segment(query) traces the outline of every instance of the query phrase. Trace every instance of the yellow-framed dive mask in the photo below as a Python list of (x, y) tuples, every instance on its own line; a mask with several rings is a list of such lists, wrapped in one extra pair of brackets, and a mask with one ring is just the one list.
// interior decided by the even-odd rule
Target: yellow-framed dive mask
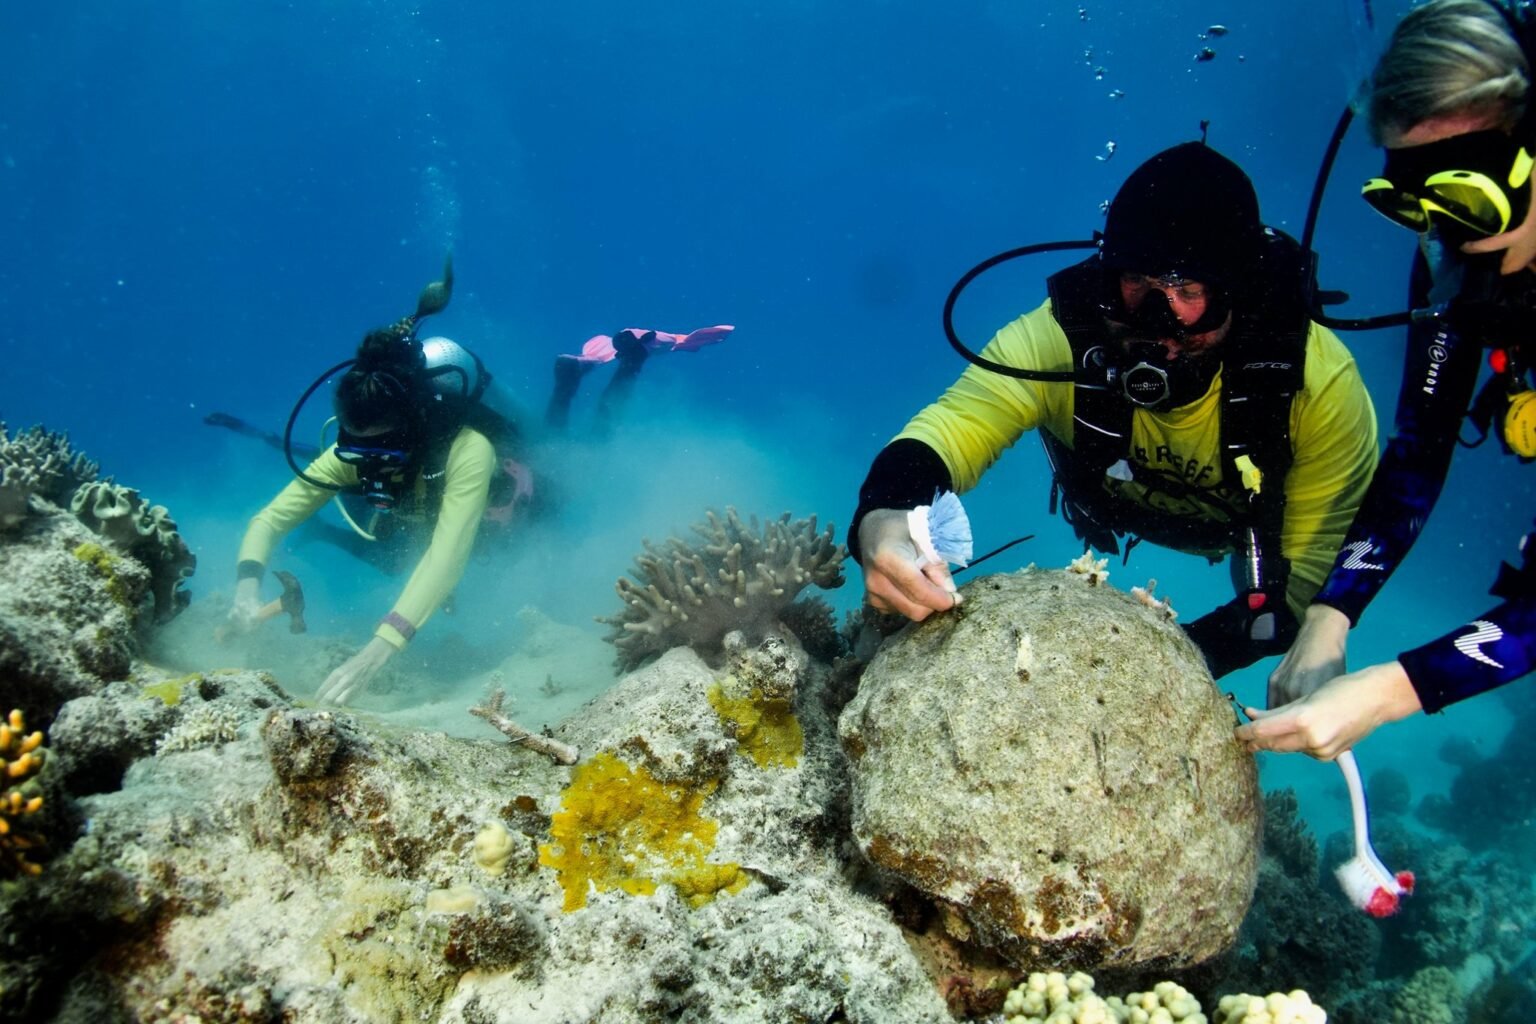
[(1397, 224), (1422, 234), (1436, 221), (1452, 223), (1479, 235), (1496, 235), (1522, 223), (1529, 207), (1531, 175), (1535, 161), (1529, 151), (1503, 130), (1491, 129), (1452, 137), (1424, 145), (1389, 149), (1382, 175), (1368, 180), (1362, 187), (1362, 197), (1381, 214)]

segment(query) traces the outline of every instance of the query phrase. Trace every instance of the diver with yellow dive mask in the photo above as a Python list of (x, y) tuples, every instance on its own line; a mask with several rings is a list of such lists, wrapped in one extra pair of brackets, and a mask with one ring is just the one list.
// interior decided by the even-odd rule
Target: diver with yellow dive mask
[[(1387, 149), (1383, 172), (1365, 183), (1361, 195), (1379, 213), (1419, 234), (1410, 284), (1411, 313), (1349, 321), (1314, 314), (1314, 318), (1338, 329), (1409, 325), (1403, 379), (1393, 432), (1371, 485), (1325, 584), (1305, 613), (1296, 642), (1269, 680), (1268, 710), (1236, 732), (1251, 750), (1299, 750), (1328, 759), (1351, 747), (1377, 726), (1420, 710), (1431, 712), (1526, 675), (1536, 664), (1536, 545), (1523, 541), (1518, 567), (1505, 563), (1490, 592), (1503, 601), (1475, 620), (1390, 661), (1344, 675), (1347, 633), (1411, 549), (1439, 498), (1465, 417), (1480, 433), (1471, 446), (1495, 432), (1505, 449), (1526, 461), (1536, 457), (1536, 399), (1529, 383), (1536, 354), (1536, 245), (1532, 165), (1536, 142), (1536, 99), (1531, 88), (1536, 22), (1526, 0), (1430, 0), (1405, 15), (1371, 78), (1370, 113), (1373, 138)], [(1308, 245), (1328, 167), (1350, 121), (1346, 112), (1334, 134), (1313, 198), (1302, 245)], [(1478, 390), (1485, 351), (1492, 378)]]

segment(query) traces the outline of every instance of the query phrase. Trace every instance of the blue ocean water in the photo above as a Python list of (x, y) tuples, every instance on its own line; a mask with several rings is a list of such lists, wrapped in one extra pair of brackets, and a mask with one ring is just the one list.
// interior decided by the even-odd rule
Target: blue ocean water
[[(0, 226), (9, 254), (0, 264), (0, 417), (65, 430), (108, 471), (171, 509), (200, 559), (196, 599), (227, 596), (243, 523), (288, 477), (271, 449), (201, 425), (217, 409), (276, 430), (314, 375), (349, 355), (364, 331), (402, 316), (451, 248), (459, 280), (453, 304), (431, 327), (470, 344), (532, 411), (543, 407), (553, 355), (623, 326), (738, 326), (727, 344), (652, 362), (617, 439), (572, 453), (573, 527), (506, 566), (472, 566), (459, 628), (491, 634), (503, 624), (485, 606), (541, 605), (568, 622), (618, 610), (610, 587), (645, 537), (683, 530), (709, 507), (819, 515), (844, 526), (871, 456), (963, 369), (939, 332), (939, 308), (953, 279), (988, 254), (1032, 241), (1085, 237), (1102, 223), (1099, 205), (1141, 159), (1201, 131), (1252, 175), (1268, 222), (1299, 234), (1317, 163), (1335, 118), (1406, 3), (1375, 3), (1373, 31), (1361, 2), (977, 3), (694, 3), (289, 2), (148, 4), (85, 1), (0, 8)], [(1487, 608), (1486, 586), (1531, 520), (1533, 481), (1490, 449), (1460, 453), (1439, 509), (1413, 555), (1350, 640), (1353, 665), (1383, 660)], [(1351, 291), (1358, 312), (1400, 308), (1412, 241), (1351, 199), (1378, 159), (1359, 129), (1346, 142), (1317, 237), (1325, 283)], [(1068, 529), (1046, 515), (1047, 475), (1037, 445), (1026, 439), (967, 498), (981, 551), (1027, 531), (1038, 535), (994, 567), (1066, 563), (1077, 551)], [(1363, 767), (1403, 770), (1417, 795), (1443, 791), (1453, 769), (1430, 755), (1450, 735), (1493, 752), (1508, 729), (1510, 710), (1492, 695), (1442, 715), (1385, 728), (1359, 748)], [(294, 548), (281, 556), (305, 568), (320, 627), (363, 639), (397, 587), (327, 552)], [(1041, 300), (1043, 277), (1064, 263), (1045, 258), (994, 272), (968, 292), (958, 326), (974, 342)], [(1229, 595), (1225, 569), (1142, 547), (1111, 579), (1127, 587), (1153, 576), (1190, 619)], [(1265, 785), (1296, 785), (1309, 819), (1325, 834), (1348, 814), (1334, 769), (1297, 757), (1265, 757)], [(1399, 385), (1400, 333), (1348, 337), (1382, 417), (1389, 419)], [(1243, 700), (1262, 702), (1265, 665), (1232, 681)], [(851, 609), (861, 592), (856, 568), (836, 602)]]

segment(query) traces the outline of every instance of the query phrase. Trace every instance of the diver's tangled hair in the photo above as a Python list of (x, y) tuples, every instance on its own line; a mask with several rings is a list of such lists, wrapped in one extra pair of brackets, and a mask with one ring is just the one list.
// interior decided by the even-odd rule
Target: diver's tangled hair
[(344, 428), (354, 432), (397, 423), (414, 416), (417, 383), (424, 361), (420, 345), (414, 337), (414, 318), (408, 317), (394, 325), (373, 330), (366, 335), (358, 349), (355, 363), (338, 384), (335, 396), (335, 410)]

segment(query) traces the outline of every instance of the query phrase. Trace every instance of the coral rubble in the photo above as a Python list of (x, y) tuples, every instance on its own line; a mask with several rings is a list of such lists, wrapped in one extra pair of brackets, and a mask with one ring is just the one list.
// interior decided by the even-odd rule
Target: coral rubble
[(818, 534), (816, 517), (792, 522), (789, 512), (760, 526), (755, 516), (747, 524), (729, 507), (723, 517), (710, 510), (706, 521), (692, 527), (701, 540), (693, 545), (674, 537), (659, 547), (646, 541), (630, 578), (620, 578), (615, 586), (626, 607), (619, 615), (598, 619), (613, 628), (607, 639), (615, 645), (620, 668), (628, 670), (675, 646), (691, 646), (707, 657), (716, 652), (725, 634), (737, 629), (758, 640), (808, 584), (827, 589), (841, 586), (845, 548), (834, 541), (832, 525)]

